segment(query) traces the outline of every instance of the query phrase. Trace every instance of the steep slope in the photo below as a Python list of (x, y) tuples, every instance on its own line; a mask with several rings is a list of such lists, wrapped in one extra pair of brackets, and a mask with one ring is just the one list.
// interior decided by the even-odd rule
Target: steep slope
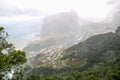
[(55, 46), (59, 46), (63, 45), (62, 46), (74, 43), (75, 42), (77, 33), (75, 32), (78, 32), (79, 20), (79, 18), (76, 12), (72, 11), (73, 12), (66, 12), (60, 13), (53, 15), (48, 16), (44, 19), (43, 23), (43, 27), (41, 31), (41, 34), (36, 37), (41, 37), (41, 39), (36, 41), (34, 41), (26, 46), (23, 50), (26, 52), (37, 52), (43, 49)]
[(40, 34), (39, 34), (36, 36), (41, 39), (36, 40), (32, 41), (34, 42), (28, 43), (28, 44), (23, 50), (27, 53), (35, 52), (39, 52), (40, 50), (52, 47), (63, 46), (71, 46), (75, 44), (85, 40), (89, 37), (96, 34), (104, 33), (109, 32), (114, 30), (115, 29), (111, 28), (110, 24), (98, 22), (92, 22), (85, 20), (84, 20), (80, 18), (79, 17), (75, 11), (70, 11), (72, 12), (64, 12), (52, 15), (47, 16), (44, 18), (42, 28)]
[(65, 53), (70, 54), (75, 54), (73, 53), (78, 54), (83, 54), (84, 56), (85, 53), (89, 53), (91, 56), (92, 53), (96, 53), (97, 51), (97, 54), (104, 52), (108, 50), (117, 49), (119, 49), (120, 41), (119, 40), (120, 38), (118, 34), (110, 32), (111, 33), (102, 34), (93, 36), (89, 38), (83, 42), (80, 43), (76, 45), (69, 48), (70, 49), (65, 50)]
[(41, 37), (49, 37), (53, 36), (54, 37), (58, 37), (65, 33), (71, 35), (68, 33), (72, 33), (72, 31), (75, 35), (77, 29), (79, 26), (79, 17), (75, 11), (70, 11), (72, 12), (64, 12), (48, 16), (44, 19), (43, 25), (43, 29), (41, 33)]
[[(101, 34), (93, 36), (82, 42), (66, 49), (62, 52), (62, 55), (57, 61), (56, 67), (59, 67), (57, 68), (50, 66), (50, 67), (46, 65), (47, 66), (40, 67), (40, 66), (33, 69), (32, 72), (33, 74), (37, 74), (46, 76), (50, 76), (54, 75), (58, 78), (61, 78), (60, 80), (65, 80), (62, 78), (69, 77), (68, 78), (68, 79), (64, 79), (66, 80), (67, 80), (71, 77), (70, 76), (73, 78), (70, 80), (118, 80), (120, 79), (119, 75), (120, 77), (119, 71), (120, 73), (120, 61), (119, 63), (120, 57), (120, 41), (119, 28), (118, 28), (115, 33), (112, 32), (104, 34)], [(58, 64), (62, 65), (62, 67), (60, 67), (60, 69)], [(55, 63), (56, 61), (52, 62), (50, 63)]]

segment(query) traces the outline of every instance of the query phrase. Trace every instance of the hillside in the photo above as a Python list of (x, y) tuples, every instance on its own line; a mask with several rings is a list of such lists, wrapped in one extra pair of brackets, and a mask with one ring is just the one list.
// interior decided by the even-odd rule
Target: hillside
[(40, 33), (37, 37), (39, 38), (40, 36), (40, 39), (36, 41), (36, 40), (27, 45), (23, 50), (28, 53), (31, 52), (36, 52), (46, 48), (48, 48), (56, 46), (64, 46), (69, 44), (73, 44), (77, 39), (76, 38), (77, 33), (75, 32), (78, 32), (79, 20), (79, 18), (76, 12), (72, 11), (73, 12), (64, 12), (52, 15), (45, 17), (44, 21), (43, 22), (41, 33), (41, 35)]
[(33, 38), (33, 41), (27, 44), (23, 49), (27, 54), (32, 52), (36, 53), (42, 50), (43, 49), (49, 48), (52, 47), (57, 47), (61, 46), (66, 47), (71, 46), (85, 40), (89, 37), (93, 35), (96, 35), (97, 34), (109, 32), (114, 30), (115, 29), (111, 28), (110, 24), (98, 22), (94, 23), (94, 22), (87, 21), (83, 19), (79, 18), (78, 14), (74, 11), (69, 11), (71, 12), (63, 12), (51, 15), (46, 16), (43, 21), (42, 26), (42, 28), (38, 35), (36, 37), (39, 39), (35, 40)]
[[(49, 61), (43, 64), (41, 64), (41, 66), (34, 67), (31, 71), (33, 74), (45, 75), (43, 76), (49, 77), (56, 78), (56, 79), (60, 78), (60, 80), (67, 80), (71, 79), (72, 80), (108, 80), (119, 80), (120, 78), (120, 58), (120, 35), (118, 34), (119, 32), (119, 26), (118, 29), (114, 32), (116, 33), (110, 32), (105, 34), (101, 34), (93, 36), (82, 42), (80, 42), (80, 43), (68, 48), (69, 49), (62, 50), (61, 55), (61, 56), (56, 58), (59, 58), (53, 61)], [(47, 64), (51, 64), (51, 65), (52, 66), (48, 66)], [(39, 59), (41, 59), (40, 56)], [(52, 58), (54, 57), (49, 57)], [(54, 64), (51, 63), (56, 63)], [(36, 57), (38, 57), (37, 55)], [(62, 79), (61, 77), (62, 75)], [(43, 65), (45, 66), (42, 66)], [(54, 74), (54, 77), (53, 76)]]

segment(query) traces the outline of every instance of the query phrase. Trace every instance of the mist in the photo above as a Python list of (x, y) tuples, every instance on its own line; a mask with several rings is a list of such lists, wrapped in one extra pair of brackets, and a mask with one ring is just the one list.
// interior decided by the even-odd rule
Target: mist
[[(21, 79), (28, 80), (70, 80), (120, 80), (120, 61), (119, 63), (120, 57), (120, 0), (0, 0), (0, 58), (0, 79), (6, 80), (6, 78), (17, 80)], [(7, 37), (9, 33), (9, 39)], [(9, 32), (8, 34), (4, 32)], [(9, 44), (9, 42), (14, 44)], [(5, 27), (5, 31), (4, 30)]]
[[(88, 36), (90, 36), (96, 34), (103, 33), (111, 31), (114, 31), (119, 24), (119, 6), (119, 0), (113, 1), (115, 0), (97, 0), (99, 1), (93, 0), (80, 0), (73, 1), (63, 0), (59, 1), (53, 0), (50, 1), (46, 0), (45, 1), (41, 0), (42, 1), (34, 0), (36, 1), (29, 0), (23, 1), (25, 0), (17, 1), (1, 0), (0, 3), (0, 9), (1, 13), (0, 14), (0, 18), (1, 26), (5, 26), (8, 32), (10, 33), (11, 37), (10, 42), (12, 42), (14, 43), (16, 48), (18, 49), (22, 49), (28, 44), (32, 41), (40, 39), (43, 39), (51, 36), (59, 39), (66, 36), (70, 36), (73, 39), (75, 39), (75, 41), (71, 40), (71, 42), (75, 42), (76, 44), (76, 40), (79, 40), (83, 38), (84, 41)], [(18, 33), (14, 32), (17, 30)], [(56, 42), (59, 43), (59, 42), (60, 41)], [(23, 43), (23, 45), (20, 44)], [(24, 37), (19, 37), (22, 36)], [(37, 38), (36, 36), (37, 34)]]

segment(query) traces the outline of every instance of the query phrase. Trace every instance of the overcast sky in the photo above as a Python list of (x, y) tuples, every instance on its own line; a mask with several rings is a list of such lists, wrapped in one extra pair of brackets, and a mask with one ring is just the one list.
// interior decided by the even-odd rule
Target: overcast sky
[[(35, 38), (33, 35), (37, 33), (40, 33), (42, 24), (42, 22), (45, 16), (52, 14), (54, 14), (60, 12), (64, 12), (74, 10), (78, 13), (80, 18), (89, 20), (94, 21), (102, 21), (108, 17), (108, 16), (115, 7), (115, 4), (118, 4), (116, 3), (114, 3), (113, 0), (0, 0), (0, 25), (5, 27), (7, 31), (10, 35), (10, 41), (14, 43), (16, 48), (18, 49), (22, 49), (26, 44)], [(118, 1), (119, 3), (119, 0), (115, 0)]]
[(20, 15), (35, 16), (45, 16), (47, 14), (54, 13), (62, 11), (69, 11), (74, 9), (75, 10), (80, 14), (80, 17), (85, 18), (103, 19), (104, 19), (111, 9), (113, 7), (110, 4), (111, 0), (0, 0), (0, 9), (1, 11), (0, 16), (16, 16)]

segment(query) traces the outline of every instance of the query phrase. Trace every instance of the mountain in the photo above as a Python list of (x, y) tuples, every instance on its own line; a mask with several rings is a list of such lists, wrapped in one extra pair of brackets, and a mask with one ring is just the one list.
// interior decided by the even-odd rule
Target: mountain
[[(50, 61), (37, 65), (37, 67), (34, 67), (31, 71), (32, 74), (36, 74), (43, 75), (47, 77), (51, 77), (50, 76), (53, 78), (63, 80), (118, 80), (120, 79), (119, 75), (120, 76), (120, 56), (120, 27), (118, 27), (118, 28), (115, 32), (111, 32), (103, 34), (95, 35), (90, 37), (84, 41), (81, 42), (77, 44), (66, 49), (63, 49), (60, 57), (57, 57), (57, 59), (53, 61), (50, 60)], [(34, 59), (37, 57), (38, 60), (36, 61), (39, 61), (43, 58), (41, 57), (36, 56)], [(52, 66), (48, 66), (49, 63)], [(54, 59), (51, 55), (50, 58), (52, 58)], [(53, 57), (55, 55), (54, 53)], [(53, 76), (54, 74), (54, 78)]]
[(43, 23), (43, 27), (41, 31), (41, 34), (36, 37), (40, 37), (42, 39), (40, 39), (36, 41), (36, 40), (27, 45), (23, 50), (26, 52), (37, 52), (43, 49), (55, 46), (59, 46), (63, 45), (63, 46), (65, 45), (74, 43), (76, 39), (76, 32), (78, 32), (79, 20), (79, 18), (76, 12), (72, 11), (73, 12), (66, 12), (60, 13), (53, 15), (48, 16), (44, 19)]
[(67, 34), (65, 36), (70, 35), (73, 33), (73, 35), (75, 35), (77, 28), (78, 30), (79, 24), (79, 18), (78, 14), (74, 11), (70, 11), (72, 12), (64, 12), (48, 16), (44, 19), (43, 25), (43, 29), (41, 33), (41, 37), (44, 37), (42, 38), (47, 37), (53, 37), (51, 36), (56, 37), (60, 37), (65, 35), (63, 34)]
[(106, 23), (96, 22), (97, 23), (81, 19), (75, 11), (70, 11), (72, 12), (62, 12), (57, 14), (51, 15), (45, 17), (42, 24), (42, 28), (40, 34), (36, 36), (40, 39), (36, 40), (32, 41), (33, 42), (28, 43), (28, 45), (24, 47), (23, 51), (25, 51), (27, 53), (35, 52), (37, 53), (41, 51), (43, 49), (49, 48), (51, 47), (55, 47), (56, 45), (56, 47), (60, 46), (67, 47), (71, 46), (85, 40), (89, 37), (93, 35), (107, 32), (113, 31), (114, 29), (107, 26), (111, 26), (110, 25)]

